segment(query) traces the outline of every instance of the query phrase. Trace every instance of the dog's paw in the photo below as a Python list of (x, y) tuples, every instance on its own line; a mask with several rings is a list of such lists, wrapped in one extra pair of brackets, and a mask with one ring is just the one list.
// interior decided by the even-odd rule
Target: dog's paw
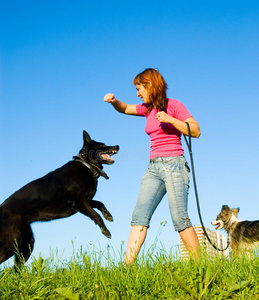
[(113, 218), (112, 215), (108, 214), (110, 215), (106, 215), (104, 216), (106, 220), (111, 221), (109, 222), (113, 222)]
[(109, 211), (104, 207), (103, 206), (102, 213), (105, 219), (111, 222), (113, 221), (113, 218)]
[(101, 228), (102, 234), (104, 234), (107, 238), (111, 238), (111, 234), (107, 228)]

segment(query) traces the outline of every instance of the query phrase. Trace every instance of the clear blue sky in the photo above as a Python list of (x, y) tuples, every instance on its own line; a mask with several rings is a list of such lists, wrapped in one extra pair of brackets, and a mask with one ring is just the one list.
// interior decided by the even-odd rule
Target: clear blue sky
[[(101, 251), (109, 244), (118, 254), (122, 244), (125, 250), (130, 230), (131, 216), (139, 190), (141, 178), (147, 168), (149, 151), (149, 137), (144, 133), (145, 118), (121, 115), (102, 99), (110, 91), (118, 98), (132, 104), (139, 103), (132, 81), (135, 75), (148, 67), (158, 68), (168, 83), (168, 96), (182, 101), (200, 124), (202, 134), (200, 138), (192, 141), (201, 209), (205, 225), (212, 230), (210, 223), (217, 215), (223, 204), (241, 208), (240, 219), (259, 219), (258, 208), (259, 195), (258, 186), (259, 150), (258, 133), (259, 91), (258, 64), (259, 42), (259, 1), (212, 1), (155, 1), (54, 1), (11, 1), (2, 1), (0, 13), (0, 142), (0, 203), (25, 184), (61, 166), (77, 154), (82, 145), (82, 131), (87, 130), (93, 139), (112, 145), (119, 144), (121, 149), (115, 164), (104, 168), (111, 179), (100, 178), (95, 199), (104, 202), (114, 217), (114, 223), (105, 222), (113, 235), (111, 241), (103, 236), (92, 220), (79, 214), (63, 220), (32, 224), (36, 240), (33, 255), (37, 258), (40, 251), (44, 259), (48, 257), (52, 248), (67, 258), (73, 253), (72, 240), (76, 249), (93, 247)], [(146, 243), (146, 248), (150, 247), (158, 234), (161, 222), (167, 222), (159, 237), (167, 250), (179, 243), (178, 234), (173, 230), (166, 197), (153, 216)], [(189, 198), (189, 213), (194, 225), (199, 223), (192, 183)], [(187, 160), (189, 155), (185, 146)]]

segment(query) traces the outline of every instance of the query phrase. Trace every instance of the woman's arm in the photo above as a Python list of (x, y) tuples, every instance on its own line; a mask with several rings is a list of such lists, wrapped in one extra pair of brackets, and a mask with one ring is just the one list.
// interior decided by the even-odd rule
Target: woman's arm
[(188, 129), (186, 123), (187, 122), (188, 122), (190, 126), (191, 136), (199, 139), (200, 133), (201, 135), (199, 125), (196, 120), (192, 117), (189, 118), (184, 121), (184, 122), (172, 117), (172, 116), (169, 115), (162, 111), (161, 111), (156, 114), (156, 119), (161, 123), (167, 123), (171, 124), (178, 130), (185, 135), (188, 135)]
[(130, 105), (125, 103), (121, 101), (116, 99), (114, 95), (114, 94), (109, 93), (104, 96), (104, 101), (112, 104), (113, 106), (118, 112), (131, 115), (138, 115), (136, 108), (136, 105)]

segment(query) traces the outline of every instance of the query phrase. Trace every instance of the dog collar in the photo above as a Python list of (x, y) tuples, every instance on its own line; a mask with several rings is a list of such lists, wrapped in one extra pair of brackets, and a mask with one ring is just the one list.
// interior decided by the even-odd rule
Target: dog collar
[(98, 178), (101, 176), (102, 176), (106, 179), (110, 179), (109, 178), (105, 172), (103, 171), (98, 167), (87, 162), (83, 160), (82, 160), (80, 156), (74, 156), (74, 161), (76, 161), (80, 162), (84, 165), (91, 170), (95, 177)]

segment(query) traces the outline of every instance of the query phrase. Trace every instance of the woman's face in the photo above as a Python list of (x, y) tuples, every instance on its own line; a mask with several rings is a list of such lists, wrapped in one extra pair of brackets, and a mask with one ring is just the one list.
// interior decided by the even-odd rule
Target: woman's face
[(143, 98), (141, 99), (145, 102), (143, 103), (149, 103), (149, 96), (148, 92), (143, 85), (139, 84), (136, 84), (137, 93), (137, 97)]

